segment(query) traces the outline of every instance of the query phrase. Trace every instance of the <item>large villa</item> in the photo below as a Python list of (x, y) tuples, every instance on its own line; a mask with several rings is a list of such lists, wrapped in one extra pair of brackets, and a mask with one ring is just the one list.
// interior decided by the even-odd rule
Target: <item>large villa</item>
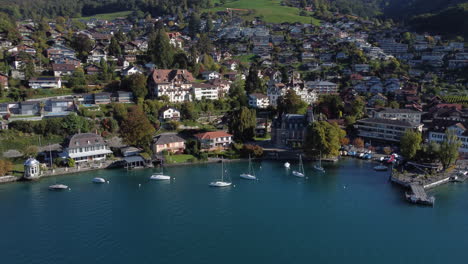
[(99, 135), (92, 133), (82, 133), (80, 134), (76, 134), (70, 138), (68, 142), (64, 145), (64, 150), (61, 156), (65, 158), (70, 158), (74, 159), (77, 163), (81, 162), (92, 161), (105, 160), (108, 154), (111, 154), (112, 152), (106, 145), (102, 137)]

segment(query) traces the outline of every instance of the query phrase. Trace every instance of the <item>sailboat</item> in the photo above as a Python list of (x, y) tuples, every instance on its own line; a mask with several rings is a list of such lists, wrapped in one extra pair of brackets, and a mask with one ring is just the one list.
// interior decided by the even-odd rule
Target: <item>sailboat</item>
[(252, 180), (256, 180), (257, 179), (254, 172), (251, 161), (251, 158), (249, 154), (249, 160), (248, 171), (249, 172), (240, 174), (240, 177), (244, 179)]
[(223, 160), (221, 160), (222, 168), (221, 179), (219, 180), (213, 181), (215, 182), (210, 182), (209, 186), (214, 187), (226, 187), (231, 185), (233, 183), (224, 180), (224, 173), (225, 175), (224, 166)]
[(319, 164), (316, 164), (312, 167), (316, 170), (324, 173), (325, 171), (323, 167), (322, 168), (321, 157), (321, 153), (320, 151)]
[(170, 180), (171, 178), (170, 176), (166, 175), (165, 176), (163, 172), (163, 168), (161, 165), (161, 171), (160, 173), (156, 173), (151, 176), (150, 179), (153, 180)]
[(299, 171), (294, 170), (292, 173), (293, 175), (297, 177), (304, 178), (305, 176), (304, 168), (302, 160), (302, 156), (300, 154), (299, 156)]

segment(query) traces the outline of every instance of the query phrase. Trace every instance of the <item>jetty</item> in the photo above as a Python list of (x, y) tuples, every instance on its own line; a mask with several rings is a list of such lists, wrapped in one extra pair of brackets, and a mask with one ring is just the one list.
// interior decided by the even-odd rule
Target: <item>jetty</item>
[(406, 193), (405, 195), (407, 200), (411, 202), (412, 203), (424, 205), (428, 205), (433, 206), (435, 202), (435, 198), (432, 196), (427, 195), (423, 185), (412, 183), (414, 184), (410, 184), (411, 193)]

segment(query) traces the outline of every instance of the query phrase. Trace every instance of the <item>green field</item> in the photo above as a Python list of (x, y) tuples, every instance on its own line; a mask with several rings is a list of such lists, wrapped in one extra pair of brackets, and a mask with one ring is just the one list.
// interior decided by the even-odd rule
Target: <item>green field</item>
[(132, 11), (122, 11), (122, 12), (106, 13), (93, 15), (93, 16), (84, 17), (76, 18), (73, 19), (77, 20), (84, 20), (97, 19), (108, 20), (112, 20), (121, 17), (125, 17), (132, 13)]
[(279, 23), (288, 22), (293, 23), (295, 22), (319, 24), (319, 20), (308, 16), (300, 16), (299, 14), (300, 10), (297, 8), (285, 6), (281, 6), (279, 0), (234, 0), (222, 5), (207, 10), (214, 11), (224, 11), (228, 8), (246, 9), (253, 10), (253, 14), (246, 15), (247, 18), (252, 18), (258, 16), (263, 17), (265, 22), (274, 23)]
[(196, 158), (192, 155), (184, 154), (180, 154), (176, 155), (166, 155), (165, 158), (166, 162), (170, 164), (179, 163), (191, 162), (191, 161), (195, 159)]

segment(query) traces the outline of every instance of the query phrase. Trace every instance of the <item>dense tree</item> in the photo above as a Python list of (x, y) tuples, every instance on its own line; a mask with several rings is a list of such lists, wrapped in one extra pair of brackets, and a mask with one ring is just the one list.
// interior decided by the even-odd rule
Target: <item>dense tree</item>
[(172, 46), (171, 46), (169, 38), (165, 32), (164, 28), (159, 28), (156, 32), (151, 34), (149, 43), (148, 54), (158, 68), (166, 69), (171, 67), (173, 63), (174, 59), (174, 51)]
[(420, 150), (422, 141), (422, 137), (421, 133), (412, 129), (407, 129), (401, 138), (400, 143), (400, 147), (402, 154), (405, 158), (409, 160), (413, 159), (416, 155), (417, 151)]
[(235, 140), (245, 141), (252, 140), (255, 135), (256, 119), (256, 111), (253, 109), (249, 109), (246, 107), (241, 107), (240, 109), (233, 112), (230, 118), (229, 126), (229, 130), (234, 136)]
[(78, 53), (78, 57), (82, 60), (83, 60), (88, 56), (89, 52), (93, 49), (94, 45), (94, 42), (89, 38), (85, 35), (81, 34), (78, 34), (73, 36), (71, 43), (72, 48)]
[(202, 54), (208, 54), (213, 50), (213, 46), (211, 41), (207, 34), (206, 33), (202, 33), (204, 34), (201, 34), (197, 44), (197, 50)]
[(147, 83), (147, 79), (145, 75), (141, 74), (135, 74), (128, 76), (124, 81), (125, 85), (128, 90), (132, 91), (135, 97), (138, 98), (145, 98), (148, 93)]
[(121, 55), (122, 53), (122, 51), (119, 43), (116, 37), (114, 35), (111, 39), (108, 49), (109, 55), (111, 55), (117, 57)]
[(356, 119), (360, 119), (364, 116), (366, 103), (359, 97), (352, 102), (351, 111), (351, 115), (355, 116)]
[(62, 128), (68, 133), (66, 134), (72, 135), (77, 133), (81, 133), (88, 132), (89, 130), (89, 125), (86, 119), (73, 113), (74, 114), (67, 115), (62, 121)]
[(303, 113), (305, 108), (307, 107), (307, 103), (301, 100), (300, 96), (296, 94), (295, 90), (289, 89), (284, 96), (279, 97), (277, 101), (277, 107), (279, 115), (284, 114), (282, 113), (291, 114), (296, 114)]
[(130, 110), (128, 115), (126, 119), (125, 118), (121, 125), (120, 133), (125, 143), (135, 146), (141, 147), (148, 150), (153, 137), (155, 132), (155, 128), (153, 127), (141, 108), (137, 106), (133, 106)]
[(258, 75), (259, 71), (258, 65), (254, 63), (252, 63), (249, 69), (249, 72), (245, 82), (245, 90), (248, 94), (256, 92), (264, 93), (266, 90), (266, 86), (265, 88), (262, 82), (262, 81)]
[(308, 155), (317, 155), (320, 153), (324, 156), (338, 156), (341, 145), (341, 140), (346, 136), (346, 132), (340, 128), (336, 123), (331, 124), (325, 121), (318, 121), (313, 123), (308, 127), (305, 141), (304, 150)]
[(326, 115), (329, 119), (341, 118), (342, 112), (344, 105), (342, 99), (337, 95), (326, 95), (321, 98), (319, 104), (319, 109), (321, 113)]
[(188, 25), (189, 34), (193, 37), (195, 37), (199, 32), (200, 34), (201, 25), (201, 21), (199, 16), (196, 12), (192, 12), (192, 13), (189, 18)]
[(237, 109), (241, 107), (242, 106), (247, 106), (247, 101), (248, 101), (246, 93), (244, 87), (244, 81), (240, 79), (236, 79), (232, 84), (229, 90), (229, 97), (231, 100), (231, 106), (233, 109)]
[(68, 82), (68, 86), (73, 88), (76, 87), (86, 85), (86, 82), (84, 70), (80, 67), (78, 67), (73, 73)]
[(440, 144), (439, 156), (439, 160), (440, 160), (445, 170), (451, 167), (458, 158), (459, 154), (459, 149), (462, 144), (462, 143), (455, 133), (455, 131), (453, 130), (448, 129), (445, 133), (444, 141)]
[(13, 169), (13, 165), (10, 161), (6, 160), (0, 160), (0, 176), (4, 176), (8, 174)]
[(192, 120), (194, 121), (198, 119), (198, 113), (193, 102), (184, 102), (181, 106), (181, 115), (182, 119), (187, 120)]

